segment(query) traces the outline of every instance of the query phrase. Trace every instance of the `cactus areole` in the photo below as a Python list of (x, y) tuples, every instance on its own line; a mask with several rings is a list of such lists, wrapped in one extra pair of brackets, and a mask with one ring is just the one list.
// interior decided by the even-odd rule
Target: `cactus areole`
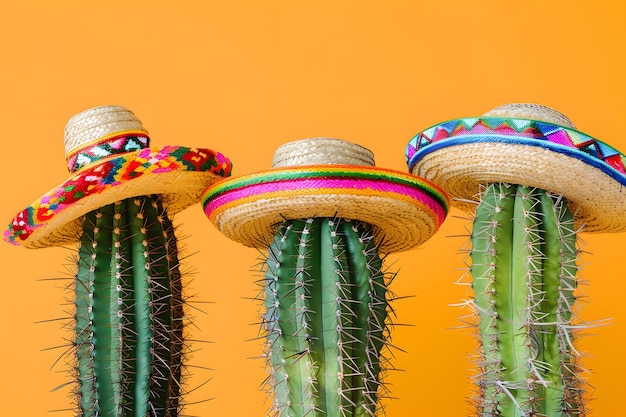
[(407, 146), (407, 161), (411, 172), (428, 178), (449, 193), (456, 205), (475, 214), (471, 236), (470, 267), (481, 346), (476, 404), (477, 415), (514, 417), (531, 416), (586, 416), (583, 385), (579, 375), (582, 369), (574, 343), (577, 324), (575, 313), (577, 278), (577, 234), (580, 229), (589, 232), (626, 231), (626, 196), (620, 191), (626, 183), (625, 156), (615, 149), (576, 130), (566, 117), (550, 108), (529, 104), (512, 104), (499, 107), (481, 117), (448, 121), (432, 127), (416, 135)]
[[(447, 214), (448, 198), (434, 185), (415, 176), (377, 168), (363, 161), (368, 151), (357, 145), (342, 141), (322, 138), (292, 142), (279, 148), (274, 158), (274, 168), (268, 171), (220, 181), (207, 189), (202, 199), (206, 214), (225, 235), (245, 245), (268, 248), (264, 268), (264, 302), (263, 329), (266, 335), (267, 385), (273, 398), (272, 415), (288, 417), (319, 416), (371, 416), (380, 414), (380, 397), (385, 395), (385, 388), (381, 385), (385, 362), (382, 352), (389, 342), (387, 280), (384, 272), (381, 253), (413, 248), (424, 242), (437, 230)], [(291, 156), (285, 154), (286, 147), (294, 150)]]
[(184, 305), (177, 242), (169, 216), (199, 201), (202, 190), (217, 179), (230, 174), (231, 164), (223, 155), (208, 149), (195, 149), (176, 146), (149, 148), (149, 139), (139, 120), (127, 109), (116, 105), (90, 109), (71, 118), (66, 126), (65, 139), (68, 164), (73, 176), (17, 215), (5, 233), (5, 240), (31, 248), (79, 243), (75, 284), (75, 356), (79, 415), (84, 416), (176, 416), (181, 408), (181, 377), (184, 353), (183, 344)]

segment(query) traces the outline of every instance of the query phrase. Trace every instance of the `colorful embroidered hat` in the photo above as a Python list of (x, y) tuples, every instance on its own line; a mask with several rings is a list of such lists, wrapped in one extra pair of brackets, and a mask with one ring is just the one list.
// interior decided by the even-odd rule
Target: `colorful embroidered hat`
[(222, 180), (210, 186), (203, 194), (202, 201), (205, 213), (221, 232), (231, 239), (250, 247), (264, 247), (268, 245), (283, 220), (307, 219), (313, 217), (337, 217), (362, 221), (372, 225), (382, 252), (386, 253), (411, 249), (426, 241), (437, 231), (447, 214), (449, 202), (445, 194), (437, 186), (414, 175), (375, 167), (373, 154), (361, 146), (340, 140), (324, 138), (313, 138), (288, 143), (278, 148), (273, 159), (273, 168), (267, 171)]
[(565, 196), (579, 226), (584, 225), (585, 232), (615, 232), (626, 231), (626, 193), (623, 189), (626, 184), (626, 157), (614, 148), (575, 129), (574, 125), (563, 115), (555, 110), (541, 105), (521, 103), (498, 107), (480, 117), (451, 120), (431, 127), (413, 137), (407, 146), (406, 154), (409, 171), (433, 181), (449, 194), (454, 205), (468, 211), (472, 210), (478, 200), (481, 184), (504, 182), (536, 187)]
[(87, 110), (70, 118), (65, 128), (65, 145), (66, 157), (71, 175), (65, 182), (49, 191), (16, 216), (5, 232), (4, 238), (9, 242), (31, 248), (37, 248), (61, 245), (77, 241), (80, 236), (82, 216), (93, 210), (126, 198), (143, 195), (160, 194), (169, 213), (173, 214), (199, 201), (201, 192), (210, 184), (222, 177), (229, 176), (231, 172), (231, 162), (223, 155), (212, 150), (172, 146), (149, 148), (149, 137), (141, 123), (131, 111), (119, 106), (103, 106)]

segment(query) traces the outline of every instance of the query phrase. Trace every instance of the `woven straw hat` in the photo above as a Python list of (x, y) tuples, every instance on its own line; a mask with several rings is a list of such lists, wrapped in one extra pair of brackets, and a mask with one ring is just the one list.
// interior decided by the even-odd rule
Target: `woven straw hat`
[(37, 248), (61, 245), (78, 241), (82, 228), (82, 216), (91, 211), (126, 198), (144, 195), (160, 194), (169, 212), (173, 214), (199, 201), (202, 190), (219, 178), (230, 175), (231, 163), (224, 155), (208, 149), (195, 149), (179, 146), (169, 146), (149, 148), (149, 138), (139, 119), (129, 110), (119, 106), (103, 106), (89, 109), (70, 118), (66, 125), (64, 138), (66, 157), (71, 175), (65, 182), (51, 190), (17, 215), (6, 230), (4, 238), (9, 242), (31, 248)]
[(447, 214), (448, 200), (444, 193), (437, 187), (429, 182), (410, 174), (374, 167), (374, 155), (368, 150), (358, 145), (337, 139), (315, 138), (291, 142), (281, 146), (276, 151), (271, 170), (219, 181), (208, 188), (202, 196), (202, 203), (206, 214), (221, 232), (231, 239), (250, 247), (268, 247), (281, 221), (317, 217), (337, 217), (361, 221), (373, 225), (376, 238), (382, 251), (386, 253), (414, 248), (430, 238), (438, 229)]
[(434, 126), (416, 135), (407, 146), (407, 160), (410, 172), (424, 177), (439, 185), (450, 195), (453, 205), (471, 212), (475, 206), (471, 201), (478, 201), (481, 184), (504, 182), (540, 188), (564, 196), (567, 200), (579, 226), (584, 226), (585, 232), (615, 232), (626, 231), (626, 194), (622, 191), (626, 182), (626, 157), (614, 148), (575, 129), (574, 125), (563, 115), (555, 110), (541, 105), (520, 103), (498, 107), (480, 117), (451, 120)]

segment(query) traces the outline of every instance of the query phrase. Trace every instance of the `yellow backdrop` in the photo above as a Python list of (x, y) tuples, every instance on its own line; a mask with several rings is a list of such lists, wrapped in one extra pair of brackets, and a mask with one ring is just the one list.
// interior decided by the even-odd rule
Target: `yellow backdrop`
[[(607, 1), (389, 1), (125, 1), (91, 2), (42, 0), (4, 3), (0, 15), (0, 130), (2, 147), (0, 220), (6, 223), (33, 200), (66, 178), (62, 143), (63, 127), (69, 116), (95, 105), (120, 104), (132, 109), (148, 128), (154, 145), (177, 144), (218, 149), (235, 161), (235, 175), (269, 168), (274, 149), (285, 141), (327, 135), (359, 143), (376, 153), (377, 165), (404, 171), (404, 146), (414, 133), (444, 119), (477, 115), (506, 102), (539, 102), (558, 109), (568, 115), (581, 130), (625, 150), (626, 81), (626, 12), (623, 2)], [(471, 413), (466, 399), (472, 390), (470, 358), (476, 350), (471, 331), (455, 329), (463, 312), (449, 305), (468, 297), (463, 287), (454, 285), (464, 264), (459, 253), (467, 221), (455, 210), (438, 235), (421, 247), (389, 258), (399, 275), (391, 289), (400, 296), (414, 296), (395, 303), (398, 325), (392, 341), (406, 352), (397, 351), (393, 362), (399, 370), (386, 379), (396, 400), (386, 402), (389, 416), (462, 416)], [(209, 304), (198, 304), (192, 338), (213, 343), (192, 342), (192, 364), (213, 369), (191, 368), (190, 388), (202, 385), (189, 396), (188, 415), (261, 416), (268, 404), (258, 387), (265, 376), (262, 360), (254, 360), (261, 350), (257, 327), (259, 303), (252, 300), (257, 291), (253, 269), (258, 254), (222, 237), (197, 206), (175, 217), (189, 254), (186, 263), (195, 275), (188, 291)], [(61, 329), (63, 321), (36, 322), (71, 316), (65, 280), (42, 280), (68, 277), (69, 249), (28, 250), (2, 243), (1, 360), (0, 400), (3, 415), (38, 416), (70, 406), (68, 386), (49, 392), (68, 381), (64, 360), (51, 367), (63, 351), (64, 338), (71, 337), (71, 329)], [(626, 367), (624, 348), (626, 329), (626, 264), (623, 259), (626, 234), (586, 236), (582, 275), (588, 282), (583, 319), (612, 318), (612, 325), (591, 331), (597, 335), (581, 341), (595, 400), (590, 405), (599, 417), (623, 413)]]

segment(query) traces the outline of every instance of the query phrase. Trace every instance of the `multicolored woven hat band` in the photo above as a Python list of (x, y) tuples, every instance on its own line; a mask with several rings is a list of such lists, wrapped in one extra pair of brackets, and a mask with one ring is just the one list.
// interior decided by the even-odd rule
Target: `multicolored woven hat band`
[(415, 165), (424, 155), (449, 146), (467, 143), (492, 142), (501, 142), (540, 147), (556, 150), (562, 153), (578, 159), (598, 168), (615, 179), (626, 184), (626, 156), (610, 146), (592, 137), (574, 129), (550, 123), (535, 120), (514, 118), (488, 117), (465, 118), (448, 121), (434, 126), (420, 133), (411, 139), (406, 148), (406, 158), (410, 172)]
[[(409, 204), (418, 205), (436, 220), (437, 230), (443, 222), (448, 212), (449, 203), (443, 191), (433, 184), (411, 175), (381, 168), (343, 165), (312, 165), (300, 167), (287, 167), (275, 168), (271, 171), (243, 176), (226, 181), (222, 181), (207, 189), (203, 195), (202, 202), (206, 216), (214, 222), (216, 216), (232, 206), (248, 202), (274, 198), (296, 198), (307, 195), (326, 195), (330, 196), (342, 194), (369, 197), (384, 196), (405, 201)], [(322, 210), (319, 206), (312, 210)]]
[(73, 173), (87, 166), (95, 163), (112, 156), (147, 148), (149, 147), (150, 140), (145, 131), (127, 131), (123, 132), (117, 132), (111, 135), (83, 145), (68, 153), (67, 158), (68, 167), (69, 171)]

